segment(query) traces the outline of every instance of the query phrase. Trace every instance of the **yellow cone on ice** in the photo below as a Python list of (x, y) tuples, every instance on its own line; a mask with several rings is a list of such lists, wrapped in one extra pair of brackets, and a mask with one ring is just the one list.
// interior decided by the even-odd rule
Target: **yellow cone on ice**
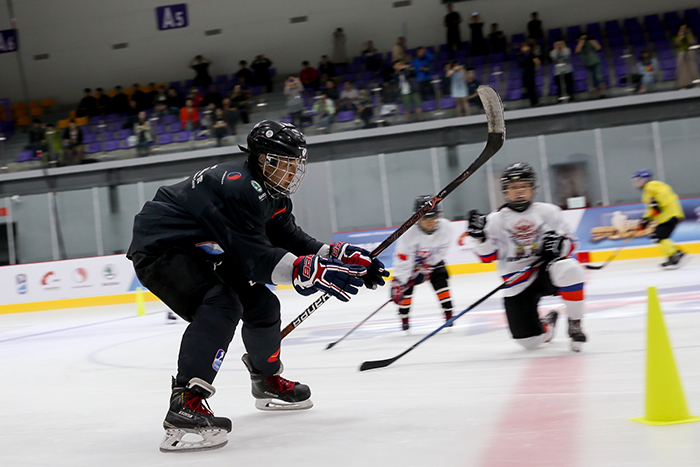
[(143, 289), (142, 287), (137, 287), (136, 290), (136, 302), (137, 316), (142, 316), (146, 315), (145, 304), (144, 294)]
[(665, 425), (694, 422), (700, 421), (700, 417), (696, 417), (689, 414), (680, 380), (656, 291), (655, 287), (649, 287), (648, 292), (647, 352), (646, 391), (645, 415), (631, 420), (650, 425)]

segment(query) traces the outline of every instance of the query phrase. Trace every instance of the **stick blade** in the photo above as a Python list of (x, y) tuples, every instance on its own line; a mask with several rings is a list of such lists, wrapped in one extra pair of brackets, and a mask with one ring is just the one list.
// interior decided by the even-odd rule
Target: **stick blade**
[(359, 370), (362, 371), (370, 370), (374, 369), (383, 368), (388, 366), (392, 363), (397, 360), (397, 356), (389, 359), (372, 361), (366, 361), (362, 363)]
[(333, 342), (327, 345), (326, 350), (328, 350), (334, 347), (337, 343), (338, 342)]
[(502, 134), (505, 141), (505, 125), (503, 104), (500, 96), (493, 87), (486, 85), (482, 85), (477, 88), (477, 93), (478, 93), (484, 108), (487, 119), (488, 128), (488, 132)]
[(599, 270), (603, 268), (605, 266), (603, 265), (593, 265), (585, 264), (584, 267), (590, 270)]

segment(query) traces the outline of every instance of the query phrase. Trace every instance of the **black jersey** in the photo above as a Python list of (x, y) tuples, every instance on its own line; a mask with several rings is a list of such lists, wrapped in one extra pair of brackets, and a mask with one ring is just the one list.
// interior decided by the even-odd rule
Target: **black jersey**
[(250, 280), (261, 283), (272, 283), (271, 276), (275, 267), (288, 252), (298, 256), (317, 253), (323, 244), (311, 237), (296, 225), (292, 210), (292, 201), (288, 198), (273, 199), (266, 190), (260, 176), (251, 169), (246, 161), (220, 163), (201, 170), (182, 182), (160, 188), (153, 200), (146, 203), (140, 213), (135, 217), (132, 242), (127, 254), (130, 259), (135, 252), (157, 255), (168, 249), (175, 247), (193, 248), (202, 242), (215, 242), (223, 249), (226, 259), (231, 261)]

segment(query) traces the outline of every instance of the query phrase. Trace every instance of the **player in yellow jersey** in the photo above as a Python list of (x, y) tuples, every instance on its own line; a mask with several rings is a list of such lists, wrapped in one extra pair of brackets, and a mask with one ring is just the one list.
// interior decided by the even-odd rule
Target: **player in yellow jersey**
[(644, 229), (652, 221), (656, 222), (657, 226), (652, 236), (659, 245), (662, 251), (668, 258), (661, 266), (670, 269), (677, 269), (686, 254), (676, 246), (674, 242), (669, 238), (678, 223), (685, 217), (678, 196), (668, 184), (654, 179), (651, 171), (644, 169), (636, 172), (632, 177), (636, 187), (642, 190), (642, 202), (646, 205), (646, 210), (639, 222), (639, 228)]

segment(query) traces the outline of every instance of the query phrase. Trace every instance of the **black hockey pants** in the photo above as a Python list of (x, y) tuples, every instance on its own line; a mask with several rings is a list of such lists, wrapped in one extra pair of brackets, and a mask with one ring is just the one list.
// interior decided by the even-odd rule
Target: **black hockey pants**
[(243, 319), (242, 338), (255, 370), (264, 375), (274, 375), (280, 368), (280, 303), (274, 294), (263, 284), (253, 284), (246, 278), (223, 263), (215, 266), (206, 256), (197, 250), (171, 249), (158, 256), (153, 256), (136, 253), (132, 257), (138, 279), (177, 314), (190, 323), (183, 335), (179, 353), (177, 383), (184, 386), (193, 376), (212, 383), (220, 367), (239, 320)]

